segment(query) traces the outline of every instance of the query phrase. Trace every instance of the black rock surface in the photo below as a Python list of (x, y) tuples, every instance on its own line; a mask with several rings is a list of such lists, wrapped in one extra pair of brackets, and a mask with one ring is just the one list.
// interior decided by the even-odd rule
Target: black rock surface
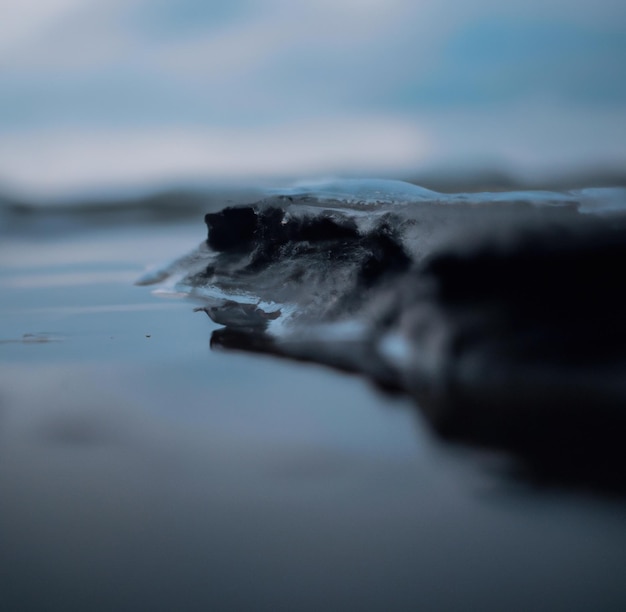
[[(212, 345), (320, 363), (364, 375), (384, 389), (411, 394), (441, 436), (512, 452), (537, 476), (551, 480), (597, 484), (626, 492), (626, 292), (623, 288), (626, 265), (626, 219), (620, 210), (590, 215), (580, 211), (598, 205), (567, 194), (563, 202), (542, 192), (540, 200), (520, 193), (489, 198), (453, 196), (443, 203), (426, 192), (418, 202), (359, 201), (290, 195), (206, 215), (208, 255), (206, 265), (190, 273), (185, 281), (212, 320), (226, 327), (213, 333)], [(611, 192), (611, 207), (624, 194)]]

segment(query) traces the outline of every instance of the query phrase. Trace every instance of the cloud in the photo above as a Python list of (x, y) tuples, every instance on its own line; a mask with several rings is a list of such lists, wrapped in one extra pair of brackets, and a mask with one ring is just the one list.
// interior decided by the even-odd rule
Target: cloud
[(426, 166), (442, 168), (447, 164), (478, 166), (502, 166), (530, 176), (547, 176), (555, 172), (568, 172), (584, 167), (596, 168), (606, 164), (609, 168), (626, 167), (626, 111), (623, 107), (609, 108), (599, 113), (592, 107), (565, 105), (549, 98), (531, 97), (490, 108), (430, 109), (419, 114), (419, 121), (424, 127), (425, 136), (431, 144)]
[(232, 129), (191, 128), (136, 130), (51, 130), (46, 133), (20, 131), (0, 142), (0, 180), (5, 186), (21, 192), (47, 196), (114, 184), (120, 187), (162, 186), (193, 181), (228, 183), (251, 179), (286, 178), (334, 173), (360, 173), (369, 171), (383, 174), (402, 169), (409, 171), (426, 155), (428, 143), (413, 121), (372, 117), (335, 117), (319, 123), (283, 125), (276, 128)]
[[(623, 1), (502, 0), (319, 0), (311, 3), (288, 0), (180, 0), (179, 4), (162, 0), (31, 0), (0, 2), (9, 18), (0, 21), (0, 175), (16, 184), (27, 185), (27, 175), (48, 186), (171, 178), (285, 174), (345, 167), (347, 171), (412, 166), (429, 155), (440, 160), (482, 156), (528, 165), (568, 160), (623, 159), (626, 87), (621, 64), (626, 51), (626, 8)], [(551, 140), (557, 131), (563, 145)]]
[(4, 54), (9, 50), (17, 46), (24, 46), (30, 44), (39, 37), (44, 36), (46, 31), (63, 22), (69, 15), (77, 10), (81, 4), (81, 0), (48, 0), (44, 2), (37, 0), (4, 0), (0, 5), (2, 16), (0, 23), (0, 54)]

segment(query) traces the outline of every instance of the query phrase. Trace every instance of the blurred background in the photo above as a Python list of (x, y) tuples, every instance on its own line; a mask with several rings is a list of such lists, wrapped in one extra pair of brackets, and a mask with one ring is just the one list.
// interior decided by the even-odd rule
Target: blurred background
[(277, 0), (2, 0), (0, 26), (0, 191), (20, 196), (56, 197), (107, 190), (137, 191), (196, 185), (262, 184), (329, 175), (394, 177), (419, 181), (432, 188), (535, 186), (624, 183), (626, 163), (626, 4), (621, 0), (469, 0), (321, 0), (297, 2)]

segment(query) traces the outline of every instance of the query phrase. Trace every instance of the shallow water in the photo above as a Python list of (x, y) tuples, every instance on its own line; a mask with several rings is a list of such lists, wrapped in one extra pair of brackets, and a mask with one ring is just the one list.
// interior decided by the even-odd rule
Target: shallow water
[(217, 327), (183, 298), (157, 296), (133, 283), (150, 265), (172, 259), (206, 237), (201, 217), (167, 222), (109, 223), (94, 227), (63, 212), (47, 232), (35, 218), (2, 235), (0, 245), (0, 587), (5, 610), (122, 610), (341, 609), (620, 610), (626, 607), (626, 507), (624, 501), (557, 489), (536, 489), (507, 475), (503, 458), (445, 444), (435, 438), (410, 399), (382, 395), (362, 379), (319, 367), (242, 353), (211, 351), (208, 338)]

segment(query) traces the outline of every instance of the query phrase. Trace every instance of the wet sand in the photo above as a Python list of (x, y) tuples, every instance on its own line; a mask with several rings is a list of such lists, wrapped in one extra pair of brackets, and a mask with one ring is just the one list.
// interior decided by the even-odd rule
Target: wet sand
[(66, 215), (47, 227), (28, 219), (0, 236), (0, 586), (4, 610), (340, 610), (624, 610), (626, 606), (626, 502), (552, 487), (538, 490), (506, 476), (501, 458), (437, 441), (409, 399), (385, 396), (360, 379), (320, 367), (233, 352), (210, 351), (209, 338), (216, 326), (184, 299), (158, 297), (132, 283), (150, 266), (179, 255), (206, 237), (201, 216), (189, 220), (91, 225)]

